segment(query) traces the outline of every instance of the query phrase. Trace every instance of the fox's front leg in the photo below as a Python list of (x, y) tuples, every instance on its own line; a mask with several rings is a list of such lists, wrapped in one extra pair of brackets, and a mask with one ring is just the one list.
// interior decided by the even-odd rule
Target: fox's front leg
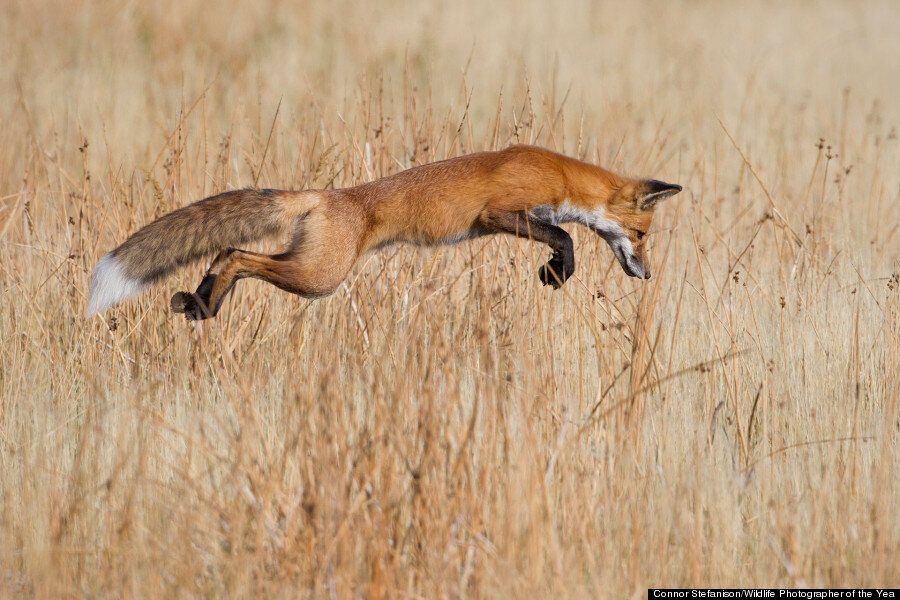
[(547, 244), (553, 251), (551, 259), (539, 269), (539, 279), (545, 285), (550, 285), (557, 290), (575, 271), (574, 251), (572, 239), (566, 231), (557, 226), (529, 215), (523, 211), (508, 212), (502, 211), (486, 211), (481, 216), (481, 225), (489, 230), (505, 233)]
[(545, 285), (551, 285), (554, 289), (558, 289), (574, 272), (574, 255), (572, 251), (567, 252), (554, 250), (550, 260), (546, 264), (541, 266), (538, 273), (540, 281)]

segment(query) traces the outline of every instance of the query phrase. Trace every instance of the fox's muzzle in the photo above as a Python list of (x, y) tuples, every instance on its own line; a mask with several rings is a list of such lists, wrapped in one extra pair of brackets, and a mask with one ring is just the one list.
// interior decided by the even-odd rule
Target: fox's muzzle
[(630, 244), (622, 240), (617, 240), (610, 244), (618, 261), (626, 274), (631, 277), (642, 279), (649, 279), (650, 275), (649, 270), (645, 268), (643, 262), (631, 251)]
[(650, 274), (649, 270), (645, 268), (641, 261), (632, 255), (633, 256), (628, 256), (624, 262), (622, 262), (623, 270), (631, 277), (642, 279), (650, 279)]

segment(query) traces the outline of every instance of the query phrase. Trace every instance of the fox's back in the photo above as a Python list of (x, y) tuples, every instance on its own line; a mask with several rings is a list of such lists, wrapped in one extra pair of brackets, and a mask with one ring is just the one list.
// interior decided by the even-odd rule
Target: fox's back
[(373, 230), (370, 236), (379, 240), (402, 237), (427, 243), (451, 237), (470, 226), (487, 207), (503, 210), (525, 210), (533, 206), (553, 201), (562, 192), (564, 185), (561, 167), (557, 155), (542, 149), (525, 146), (514, 146), (504, 150), (471, 154), (414, 167), (381, 179), (343, 190), (345, 197), (365, 212)]

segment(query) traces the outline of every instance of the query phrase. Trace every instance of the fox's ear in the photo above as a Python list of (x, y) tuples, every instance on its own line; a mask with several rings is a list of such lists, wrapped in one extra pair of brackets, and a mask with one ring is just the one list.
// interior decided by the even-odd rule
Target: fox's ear
[(682, 190), (682, 186), (676, 184), (672, 184), (656, 180), (644, 180), (641, 190), (637, 197), (637, 204), (641, 210), (645, 211), (654, 208), (657, 203), (665, 199), (678, 193)]

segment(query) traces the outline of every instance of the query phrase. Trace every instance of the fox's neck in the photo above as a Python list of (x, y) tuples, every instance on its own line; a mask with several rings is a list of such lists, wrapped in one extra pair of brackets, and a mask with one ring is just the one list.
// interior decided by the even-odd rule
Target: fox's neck
[(629, 179), (594, 165), (566, 157), (561, 163), (565, 189), (562, 196), (558, 198), (554, 204), (537, 206), (530, 211), (533, 216), (556, 225), (567, 223), (579, 223), (588, 227), (609, 241), (615, 241), (623, 236), (622, 228), (619, 222), (613, 218), (608, 208), (611, 200), (623, 187), (628, 185)]
[(570, 204), (585, 208), (599, 208), (607, 205), (612, 196), (627, 183), (627, 178), (616, 174), (601, 167), (568, 157), (563, 163), (563, 171), (566, 184), (567, 200)]

